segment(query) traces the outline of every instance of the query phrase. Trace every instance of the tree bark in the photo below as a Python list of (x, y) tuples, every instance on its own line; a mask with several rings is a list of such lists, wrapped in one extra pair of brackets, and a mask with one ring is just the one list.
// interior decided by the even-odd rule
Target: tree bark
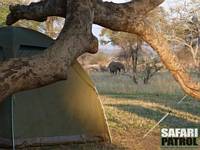
[(0, 102), (6, 97), (16, 92), (39, 87), (55, 82), (59, 80), (67, 79), (67, 72), (68, 68), (73, 62), (77, 57), (86, 52), (90, 52), (93, 53), (97, 51), (97, 41), (95, 37), (91, 34), (92, 27), (92, 23), (94, 12), (91, 6), (93, 1), (87, 0), (83, 1), (73, 1), (71, 5), (72, 5), (73, 9), (71, 11), (70, 22), (65, 21), (65, 25), (59, 37), (56, 41), (54, 45), (48, 48), (43, 54), (27, 58), (23, 58), (11, 59), (7, 61), (0, 64)]
[[(46, 51), (46, 55), (30, 58), (23, 58), (18, 60), (22, 61), (25, 60), (27, 67), (24, 67), (23, 63), (19, 63), (21, 67), (15, 66), (17, 71), (12, 72), (12, 66), (15, 65), (13, 60), (8, 61), (1, 64), (0, 71), (1, 82), (0, 85), (0, 100), (13, 93), (22, 90), (39, 87), (56, 81), (66, 77), (61, 73), (66, 73), (68, 67), (76, 58), (87, 50), (92, 53), (96, 52), (97, 50), (92, 51), (92, 47), (96, 48), (97, 42), (91, 34), (91, 27), (93, 23), (118, 31), (122, 31), (136, 34), (153, 47), (154, 49), (159, 55), (162, 61), (186, 93), (200, 100), (200, 84), (192, 81), (190, 77), (175, 55), (171, 50), (166, 40), (161, 33), (158, 33), (145, 19), (145, 15), (164, 1), (165, 0), (136, 0), (122, 4), (116, 4), (109, 2), (103, 2), (100, 0), (88, 0), (84, 1), (78, 0), (46, 0), (38, 3), (33, 3), (28, 6), (23, 6), (19, 5), (10, 7), (11, 12), (8, 16), (7, 20), (7, 24), (10, 25), (21, 19), (26, 19), (40, 21), (44, 21), (49, 16), (58, 16), (66, 18), (65, 26), (55, 44)], [(53, 63), (50, 60), (49, 64), (41, 69), (47, 70), (47, 73), (36, 71), (39, 65), (44, 64), (49, 59), (47, 56), (54, 58), (58, 65), (55, 72), (51, 71)], [(31, 71), (35, 74), (25, 76), (23, 80), (20, 75), (25, 70)], [(13, 84), (12, 77), (17, 75), (19, 82)], [(45, 76), (52, 76), (53, 73), (57, 75), (53, 78), (49, 78)], [(38, 64), (35, 60), (39, 59), (42, 58)], [(32, 83), (38, 82), (37, 86)], [(10, 66), (7, 64), (13, 64)]]

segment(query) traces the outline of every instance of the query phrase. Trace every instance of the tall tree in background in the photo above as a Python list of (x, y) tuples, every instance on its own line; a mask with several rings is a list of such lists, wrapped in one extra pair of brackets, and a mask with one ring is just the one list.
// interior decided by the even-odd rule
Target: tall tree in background
[(67, 72), (70, 65), (81, 55), (87, 52), (92, 53), (96, 53), (98, 50), (98, 43), (96, 38), (92, 34), (92, 24), (94, 23), (116, 31), (121, 31), (135, 34), (145, 41), (157, 52), (165, 66), (170, 72), (186, 93), (200, 100), (200, 84), (193, 81), (180, 63), (176, 55), (175, 55), (163, 34), (157, 31), (146, 18), (147, 13), (159, 6), (165, 0), (142, 0), (132, 1), (122, 4), (117, 4), (110, 2), (104, 2), (100, 0), (47, 0), (35, 3), (31, 3), (29, 6), (20, 5), (10, 6), (10, 13), (7, 18), (7, 24), (10, 25), (21, 19), (25, 19), (39, 21), (41, 22), (46, 20), (50, 16), (57, 16), (65, 18), (65, 24), (61, 32), (54, 45), (48, 48), (43, 54), (26, 58), (17, 58), (2, 62), (0, 65), (0, 99), (1, 101), (6, 97), (16, 92), (35, 88), (50, 84), (60, 80), (67, 79)]
[[(183, 5), (178, 6), (170, 9), (169, 18), (168, 30), (167, 39), (173, 44), (171, 44), (174, 50), (177, 51), (182, 54), (187, 54), (189, 51), (189, 57), (190, 55), (191, 55), (193, 62), (193, 71), (196, 67), (196, 70), (199, 70), (200, 66), (199, 67), (200, 61), (200, 8), (200, 1), (193, 0), (191, 1), (185, 0)], [(189, 64), (188, 60), (187, 63)], [(187, 57), (188, 57), (188, 56), (184, 56)]]
[(131, 61), (132, 75), (132, 77), (135, 84), (136, 84), (138, 83), (137, 78), (137, 67), (138, 63), (139, 51), (141, 51), (142, 40), (136, 35), (127, 33), (119, 32), (115, 32), (111, 30), (104, 28), (101, 32), (100, 36), (102, 37), (107, 36), (105, 37), (109, 38), (108, 40), (104, 40), (104, 38), (102, 38), (101, 42), (104, 44), (112, 43), (110, 44), (115, 45), (116, 45), (120, 47), (122, 49), (120, 53), (118, 54), (118, 58), (126, 61), (126, 68), (128, 69), (130, 68), (129, 65)]

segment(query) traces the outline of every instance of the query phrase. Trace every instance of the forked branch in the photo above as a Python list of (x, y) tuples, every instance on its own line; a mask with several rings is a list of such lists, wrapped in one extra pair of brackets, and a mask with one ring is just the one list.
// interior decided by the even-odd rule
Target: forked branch
[(70, 23), (66, 21), (61, 33), (55, 43), (55, 44), (48, 48), (43, 54), (27, 58), (23, 58), (11, 59), (0, 64), (0, 102), (6, 97), (14, 93), (21, 91), (35, 88), (50, 84), (59, 80), (67, 79), (67, 72), (69, 67), (77, 57), (81, 55), (86, 52), (95, 53), (98, 48), (98, 43), (96, 39), (92, 34), (92, 21), (94, 16), (94, 12), (91, 8), (91, 0), (86, 0), (84, 1), (73, 1), (72, 4), (74, 9), (71, 9)]

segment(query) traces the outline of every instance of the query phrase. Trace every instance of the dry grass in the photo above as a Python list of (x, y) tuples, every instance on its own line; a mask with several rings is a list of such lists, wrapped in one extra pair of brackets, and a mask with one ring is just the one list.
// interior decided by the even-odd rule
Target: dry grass
[(134, 84), (130, 77), (123, 75), (118, 75), (114, 76), (109, 73), (105, 73), (95, 72), (90, 75), (92, 76), (94, 83), (95, 83), (100, 94), (141, 94), (141, 95), (149, 93), (154, 93), (161, 94), (163, 93), (171, 95), (179, 95), (183, 94), (180, 89), (176, 82), (174, 82), (174, 81), (170, 74), (163, 72), (158, 74), (153, 77), (149, 84), (146, 85), (142, 84), (142, 80), (138, 85)]

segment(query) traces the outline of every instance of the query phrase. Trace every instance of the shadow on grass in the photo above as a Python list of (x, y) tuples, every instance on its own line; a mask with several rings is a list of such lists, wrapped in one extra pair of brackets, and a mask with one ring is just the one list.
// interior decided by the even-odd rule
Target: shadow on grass
[[(118, 104), (114, 105), (109, 104), (108, 106), (116, 107), (117, 109), (129, 112), (129, 113), (133, 113), (141, 117), (148, 119), (153, 120), (157, 122), (166, 114), (161, 112), (153, 110), (139, 106), (130, 105)], [(182, 118), (179, 118), (175, 116), (171, 115), (170, 115), (159, 125), (164, 126), (170, 127), (187, 128), (187, 127), (194, 128), (199, 128), (200, 130), (200, 124), (198, 124), (194, 122), (189, 121)]]
[(177, 105), (177, 102), (184, 96), (182, 95), (178, 95), (166, 94), (148, 93), (140, 93), (130, 94), (118, 93), (120, 94), (112, 93), (104, 93), (103, 95), (109, 96), (109, 97), (113, 98), (118, 99), (122, 98), (130, 100), (139, 99), (146, 101), (146, 102), (157, 103), (171, 108), (185, 112), (191, 113), (191, 114), (199, 116), (200, 114), (200, 101), (194, 100), (193, 98), (189, 97), (186, 98), (181, 104)]

